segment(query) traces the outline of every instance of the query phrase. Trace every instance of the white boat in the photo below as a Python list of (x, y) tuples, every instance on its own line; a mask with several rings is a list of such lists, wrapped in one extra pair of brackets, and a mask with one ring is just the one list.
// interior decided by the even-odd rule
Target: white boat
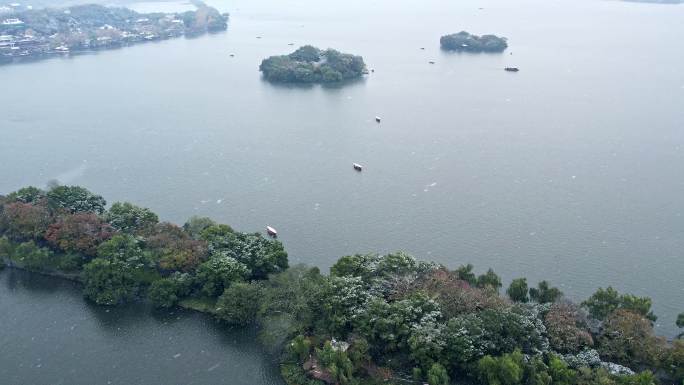
[(381, 122), (381, 118), (378, 116), (375, 117), (376, 122), (380, 123)]
[(353, 168), (357, 171), (362, 171), (363, 167), (363, 166), (357, 163), (353, 163)]
[(270, 226), (266, 226), (266, 231), (268, 235), (275, 238), (276, 236), (277, 238), (277, 233), (276, 229)]

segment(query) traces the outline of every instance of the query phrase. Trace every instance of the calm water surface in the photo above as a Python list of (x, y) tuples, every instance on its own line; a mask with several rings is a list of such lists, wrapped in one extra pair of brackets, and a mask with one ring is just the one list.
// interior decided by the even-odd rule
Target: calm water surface
[(230, 331), (220, 327), (207, 316), (191, 312), (156, 312), (142, 305), (111, 309), (89, 305), (83, 300), (80, 289), (73, 283), (14, 270), (0, 271), (0, 324), (3, 331), (0, 335), (0, 376), (2, 384), (11, 385), (134, 385), (138, 384), (153, 385), (216, 385), (221, 384), (252, 385), (257, 384), (282, 385), (274, 359), (255, 344), (255, 333)]
[[(152, 208), (165, 220), (181, 223), (191, 215), (206, 215), (244, 230), (259, 231), (268, 224), (277, 227), (293, 261), (328, 267), (340, 256), (358, 252), (402, 250), (454, 267), (471, 261), (480, 272), (491, 266), (507, 280), (524, 275), (533, 283), (546, 278), (575, 300), (587, 297), (599, 286), (613, 285), (620, 290), (653, 297), (660, 334), (675, 335), (675, 315), (684, 310), (684, 92), (684, 6), (592, 0), (387, 0), (315, 1), (215, 0), (210, 3), (232, 13), (228, 32), (190, 40), (180, 39), (65, 59), (0, 67), (0, 192), (5, 193), (25, 185), (43, 185), (50, 179), (85, 186), (113, 201), (127, 200)], [(362, 55), (374, 72), (365, 79), (340, 87), (286, 87), (263, 82), (257, 69), (262, 57), (292, 51), (288, 43), (317, 45)], [(509, 37), (510, 48), (503, 54), (452, 54), (439, 51), (439, 36), (464, 29), (476, 34), (493, 33)], [(30, 295), (56, 306), (55, 293), (28, 291)], [(96, 327), (90, 335), (113, 339), (109, 329)], [(365, 164), (364, 173), (353, 172), (351, 162)], [(169, 2), (160, 6), (170, 10), (187, 5)], [(505, 66), (521, 67), (519, 74), (502, 71)], [(154, 329), (157, 320), (136, 320)], [(81, 315), (95, 312), (79, 302)], [(2, 290), (6, 302), (17, 294)], [(202, 326), (187, 333), (208, 333)]]

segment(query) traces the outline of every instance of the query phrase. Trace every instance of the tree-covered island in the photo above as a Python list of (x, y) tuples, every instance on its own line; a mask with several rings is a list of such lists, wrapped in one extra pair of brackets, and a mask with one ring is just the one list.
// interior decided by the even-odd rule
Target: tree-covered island
[(450, 51), (477, 52), (503, 52), (507, 47), (507, 39), (503, 37), (499, 37), (494, 35), (487, 35), (477, 36), (464, 31), (458, 33), (442, 36), (440, 39), (440, 44), (442, 49)]
[[(669, 341), (654, 334), (650, 298), (620, 293), (611, 287), (600, 289), (580, 304), (575, 304), (545, 280), (530, 288), (525, 278), (515, 279), (503, 293), (501, 278), (491, 269), (479, 275), (469, 263), (452, 270), (434, 263), (422, 262), (405, 253), (353, 255), (340, 258), (325, 276), (316, 267), (288, 266), (288, 257), (281, 243), (256, 233), (243, 233), (209, 219), (194, 217), (181, 226), (161, 221), (151, 210), (121, 201), (108, 206), (102, 197), (78, 186), (55, 186), (47, 190), (28, 187), (0, 197), (0, 263), (35, 272), (60, 276), (82, 282), (85, 298), (101, 305), (119, 305), (138, 300), (149, 301), (158, 307), (182, 306), (213, 314), (218, 320), (237, 326), (258, 325), (262, 341), (280, 351), (282, 377), (291, 385), (355, 384), (360, 385), (380, 384), (585, 385), (681, 385), (684, 380), (684, 339)], [(684, 328), (684, 313), (675, 322)]]
[(341, 53), (333, 49), (321, 50), (315, 47), (308, 45), (300, 48), (288, 55), (272, 56), (263, 60), (259, 68), (265, 79), (275, 82), (290, 83), (334, 83), (362, 77), (367, 71), (366, 66), (361, 56)]
[(182, 36), (191, 36), (225, 30), (227, 26), (228, 14), (223, 14), (199, 1), (194, 1), (197, 10), (174, 14), (160, 13), (141, 14), (126, 8), (108, 7), (97, 5), (79, 5), (66, 8), (53, 8), (35, 9), (14, 4), (8, 7), (9, 11), (0, 14), (0, 63), (27, 57), (45, 57), (101, 49), (114, 48), (143, 42), (167, 39)]

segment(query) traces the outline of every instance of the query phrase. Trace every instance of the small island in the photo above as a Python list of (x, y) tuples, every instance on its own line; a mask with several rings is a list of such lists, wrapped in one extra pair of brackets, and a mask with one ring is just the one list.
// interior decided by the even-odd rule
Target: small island
[(508, 47), (506, 38), (493, 35), (485, 35), (479, 36), (471, 34), (465, 31), (462, 31), (458, 33), (442, 36), (440, 40), (441, 49), (451, 51), (478, 52), (502, 52)]
[(272, 56), (263, 60), (259, 68), (266, 80), (274, 82), (289, 83), (335, 83), (362, 77), (367, 71), (366, 66), (361, 56), (342, 53), (333, 49), (321, 50), (315, 47), (308, 45), (300, 48), (288, 55)]
[(24, 58), (36, 58), (120, 47), (144, 42), (160, 40), (183, 36), (195, 36), (210, 32), (222, 31), (227, 28), (228, 14), (223, 14), (199, 1), (195, 1), (196, 10), (179, 13), (156, 13), (144, 14), (125, 8), (107, 7), (95, 4), (74, 6), (66, 8), (55, 8), (35, 9), (17, 4), (5, 6), (5, 10), (0, 16), (0, 62), (11, 62)]

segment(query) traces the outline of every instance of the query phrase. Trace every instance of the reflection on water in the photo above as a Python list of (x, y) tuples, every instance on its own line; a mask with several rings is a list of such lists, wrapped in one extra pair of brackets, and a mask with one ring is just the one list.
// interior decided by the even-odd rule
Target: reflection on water
[(84, 302), (77, 283), (10, 269), (0, 272), (0, 326), (0, 374), (3, 384), (49, 385), (58, 384), (82, 385), (97, 384), (241, 384), (281, 384), (275, 359), (264, 352), (255, 342), (255, 330), (231, 330), (223, 327), (204, 315), (186, 311), (157, 311), (140, 304), (114, 308), (100, 307)]

